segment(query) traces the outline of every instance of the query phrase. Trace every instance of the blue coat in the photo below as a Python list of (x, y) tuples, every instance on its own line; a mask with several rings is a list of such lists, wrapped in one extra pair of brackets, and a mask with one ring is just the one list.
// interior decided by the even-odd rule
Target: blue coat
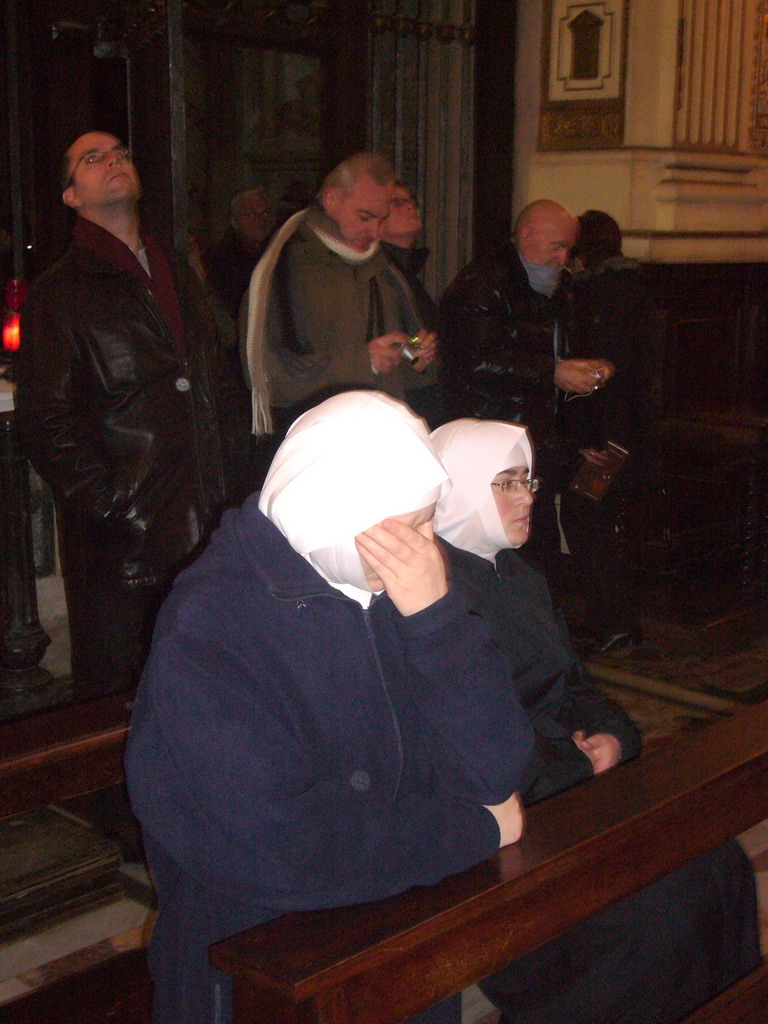
[[(532, 749), (531, 728), (509, 685), (506, 663), (481, 620), (468, 614), (462, 597), (453, 591), (422, 612), (404, 619), (384, 594), (366, 611), (326, 583), (258, 510), (255, 495), (236, 513), (227, 513), (207, 552), (178, 579), (159, 616), (148, 663), (138, 693), (126, 763), (132, 803), (142, 825), (158, 892), (160, 913), (149, 956), (157, 984), (155, 1021), (193, 1024), (227, 1020), (228, 992), (224, 977), (206, 966), (209, 943), (284, 912), (376, 900), (417, 884), (431, 884), (491, 856), (499, 846), (498, 826), (483, 804), (499, 804), (518, 786)], [(224, 1015), (215, 1017), (215, 1001), (223, 999)]]

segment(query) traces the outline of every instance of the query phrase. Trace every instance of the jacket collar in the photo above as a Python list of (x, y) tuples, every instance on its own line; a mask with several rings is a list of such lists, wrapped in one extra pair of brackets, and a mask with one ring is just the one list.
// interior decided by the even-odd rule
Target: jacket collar
[(183, 316), (169, 261), (159, 244), (153, 237), (143, 233), (146, 253), (152, 276), (148, 275), (129, 247), (109, 231), (78, 215), (73, 229), (72, 244), (76, 249), (83, 249), (99, 257), (119, 273), (127, 273), (144, 282), (154, 297), (181, 353), (185, 351), (185, 328)]

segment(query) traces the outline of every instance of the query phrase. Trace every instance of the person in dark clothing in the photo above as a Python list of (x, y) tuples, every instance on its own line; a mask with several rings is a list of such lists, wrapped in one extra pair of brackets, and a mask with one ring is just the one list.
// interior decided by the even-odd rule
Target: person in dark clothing
[(212, 370), (216, 331), (195, 274), (183, 261), (169, 259), (157, 242), (140, 227), (137, 206), (141, 186), (129, 151), (113, 135), (90, 131), (73, 142), (64, 159), (63, 201), (78, 213), (69, 251), (36, 281), (23, 308), (18, 366), (17, 420), (24, 450), (43, 479), (51, 485), (57, 503), (61, 560), (70, 625), (73, 679), (79, 695), (98, 695), (136, 685), (147, 649), (154, 615), (176, 572), (197, 553), (219, 512), (224, 493)]
[(264, 251), (273, 227), (269, 199), (262, 185), (253, 185), (235, 192), (230, 201), (229, 213), (230, 219), (228, 227), (221, 239), (208, 249), (203, 256), (203, 264), (208, 282), (234, 322), (237, 323), (241, 300), (248, 287), (253, 269)]
[[(415, 301), (421, 327), (433, 332), (437, 330), (438, 311), (436, 304), (426, 290), (421, 277), (429, 255), (429, 249), (415, 245), (422, 231), (422, 223), (418, 202), (401, 181), (396, 181), (390, 203), (390, 214), (382, 225), (380, 235), (381, 248), (385, 255), (400, 271), (407, 282)], [(443, 419), (437, 383), (437, 364), (435, 363), (423, 374), (415, 374), (404, 367), (403, 378), (405, 400), (417, 413), (426, 419), (431, 428), (436, 427)]]
[[(535, 728), (535, 753), (520, 790), (528, 805), (621, 763), (639, 752), (639, 734), (633, 723), (586, 679), (571, 650), (562, 621), (555, 620), (544, 580), (511, 550), (527, 542), (535, 484), (530, 478), (531, 450), (522, 428), (510, 424), (465, 419), (443, 426), (431, 435), (435, 449), (451, 478), (452, 486), (438, 501), (434, 528), (445, 544), (452, 582), (464, 593), (471, 611), (485, 619), (497, 644), (507, 655), (512, 679)], [(483, 980), (481, 990), (503, 1011), (502, 1024), (674, 1024), (760, 963), (755, 881), (749, 860), (736, 842), (729, 841)]]
[(218, 388), (217, 392), (219, 424), (225, 485), (228, 507), (239, 505), (255, 488), (251, 479), (249, 459), (251, 431), (251, 408), (250, 393), (245, 385), (240, 361), (237, 326), (210, 282), (197, 237), (191, 232), (188, 237), (187, 261), (197, 274), (217, 330), (217, 349), (216, 353)]
[(203, 254), (198, 271), (210, 295), (209, 299), (218, 318), (226, 318), (226, 323), (220, 331), (222, 346), (219, 354), (224, 380), (221, 405), (222, 439), (228, 484), (235, 503), (241, 503), (253, 490), (253, 468), (250, 464), (251, 434), (251, 394), (243, 378), (238, 336), (238, 319), (241, 301), (248, 288), (253, 270), (265, 249), (274, 226), (269, 199), (263, 185), (257, 184), (239, 190), (231, 197), (229, 209), (229, 224), (223, 236)]
[[(585, 674), (572, 650), (562, 612), (554, 612), (545, 579), (513, 550), (528, 542), (536, 482), (529, 479), (533, 453), (524, 427), (500, 422), (463, 419), (439, 427), (430, 437), (452, 481), (452, 490), (439, 500), (434, 527), (447, 548), (452, 579), (459, 586), (473, 612), (482, 616), (491, 628), (492, 635), (507, 656), (518, 697), (531, 718), (535, 733), (535, 748), (520, 790), (528, 804), (574, 784), (599, 771), (636, 756), (640, 750), (640, 732), (623, 710), (603, 695)], [(499, 503), (504, 503), (514, 516), (510, 524), (501, 520)]]
[[(531, 751), (531, 728), (509, 681), (504, 657), (491, 641), (487, 627), (448, 585), (443, 560), (432, 534), (431, 515), (448, 476), (431, 449), (425, 425), (405, 405), (379, 393), (357, 391), (332, 397), (293, 423), (271, 466), (263, 490), (226, 514), (206, 553), (179, 578), (161, 612), (135, 707), (126, 761), (130, 798), (141, 825), (160, 901), (150, 949), (150, 964), (156, 985), (153, 1024), (226, 1024), (231, 1018), (231, 981), (208, 965), (207, 949), (213, 942), (291, 910), (322, 908), (379, 899), (417, 884), (427, 885), (481, 861), (522, 834), (521, 809), (515, 792)], [(458, 1024), (460, 1007), (455, 997), (418, 1020)]]
[(576, 358), (600, 351), (616, 370), (605, 386), (584, 397), (563, 403), (560, 415), (561, 434), (570, 446), (569, 477), (573, 476), (583, 458), (600, 467), (606, 460), (606, 443), (614, 441), (629, 452), (629, 458), (599, 503), (566, 487), (561, 491), (560, 521), (588, 607), (584, 632), (594, 638), (592, 652), (600, 655), (628, 649), (642, 640), (637, 617), (623, 574), (618, 525), (621, 503), (631, 494), (639, 495), (654, 473), (653, 446), (653, 414), (650, 390), (649, 354), (653, 327), (653, 304), (640, 278), (638, 263), (622, 256), (620, 226), (607, 213), (591, 210), (580, 216), (581, 231), (571, 255), (574, 271), (557, 297), (571, 352)]
[(559, 531), (555, 498), (562, 486), (565, 451), (558, 435), (557, 415), (563, 396), (587, 394), (608, 380), (613, 369), (599, 351), (586, 358), (569, 357), (553, 294), (577, 234), (578, 220), (558, 203), (541, 199), (524, 208), (516, 221), (514, 237), (493, 253), (481, 255), (461, 271), (444, 295), (440, 305), (439, 333), (441, 340), (443, 398), (446, 416), (493, 419), (527, 424), (535, 444), (542, 483), (534, 515), (534, 531), (524, 556), (545, 572), (558, 604), (563, 587)]

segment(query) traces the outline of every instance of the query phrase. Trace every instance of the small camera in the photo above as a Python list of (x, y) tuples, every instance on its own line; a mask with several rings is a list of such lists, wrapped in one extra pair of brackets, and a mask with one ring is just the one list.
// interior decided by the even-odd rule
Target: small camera
[(420, 357), (420, 342), (418, 337), (412, 339), (408, 342), (400, 346), (400, 353), (403, 360), (409, 364), (414, 364)]

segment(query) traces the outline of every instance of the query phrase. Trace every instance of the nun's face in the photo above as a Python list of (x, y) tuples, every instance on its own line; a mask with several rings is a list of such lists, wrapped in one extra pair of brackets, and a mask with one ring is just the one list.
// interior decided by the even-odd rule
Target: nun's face
[[(411, 527), (424, 536), (431, 539), (433, 534), (431, 525), (435, 510), (434, 503), (425, 508), (411, 513), (400, 514), (388, 517)], [(373, 568), (360, 556), (365, 575), (366, 581), (372, 592), (376, 593), (385, 589), (382, 581)]]
[[(530, 518), (534, 497), (528, 487), (521, 484), (516, 486), (514, 481), (529, 481), (530, 471), (526, 465), (505, 470), (495, 476), (491, 486), (505, 533), (512, 547), (519, 547), (528, 540), (530, 529)], [(506, 486), (511, 482), (511, 486)]]

